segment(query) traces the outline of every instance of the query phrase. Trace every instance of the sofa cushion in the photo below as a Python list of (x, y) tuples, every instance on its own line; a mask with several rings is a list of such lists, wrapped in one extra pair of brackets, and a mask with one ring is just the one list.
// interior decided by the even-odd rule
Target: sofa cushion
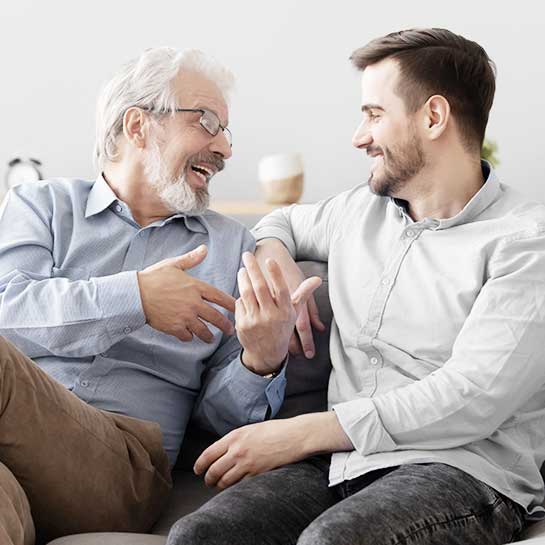
[(173, 472), (174, 485), (172, 493), (166, 508), (153, 528), (152, 533), (160, 535), (167, 535), (171, 527), (179, 518), (196, 510), (207, 501), (219, 492), (219, 489), (207, 487), (202, 476), (197, 476), (191, 471), (177, 471)]
[(327, 391), (331, 365), (329, 354), (329, 342), (332, 314), (329, 301), (327, 267), (327, 263), (309, 262), (300, 262), (299, 265), (307, 277), (312, 276), (321, 276), (323, 285), (314, 293), (321, 319), (326, 326), (326, 331), (322, 332), (314, 331), (314, 338), (316, 350), (316, 356), (310, 360), (301, 355), (290, 357), (286, 373), (287, 381), (286, 392), (284, 402), (276, 418), (285, 418), (305, 413), (327, 410)]

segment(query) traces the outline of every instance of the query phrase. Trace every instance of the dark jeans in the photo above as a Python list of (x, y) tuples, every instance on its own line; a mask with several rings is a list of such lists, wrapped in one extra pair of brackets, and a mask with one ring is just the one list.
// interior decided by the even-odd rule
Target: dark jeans
[(343, 483), (333, 488), (328, 487), (328, 462), (322, 458), (314, 458), (244, 480), (219, 494), (195, 512), (179, 520), (169, 534), (167, 545), (266, 545), (386, 545), (408, 544), (429, 545), (499, 545), (512, 541), (523, 528), (524, 516), (522, 508), (490, 487), (456, 468), (442, 464), (405, 465), (375, 472)]

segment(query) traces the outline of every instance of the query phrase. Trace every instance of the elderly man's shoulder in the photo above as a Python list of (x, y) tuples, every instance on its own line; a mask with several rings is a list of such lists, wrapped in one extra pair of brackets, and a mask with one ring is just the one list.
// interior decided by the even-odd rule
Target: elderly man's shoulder
[(78, 209), (83, 210), (94, 182), (73, 178), (52, 178), (23, 184), (10, 188), (2, 207), (17, 210), (22, 207), (26, 210), (32, 210), (37, 214), (46, 218), (56, 214)]
[(210, 236), (227, 243), (231, 243), (235, 240), (239, 240), (243, 242), (245, 246), (251, 245), (255, 244), (254, 238), (247, 227), (237, 220), (219, 213), (215, 211), (208, 209), (200, 217), (202, 222), (205, 226)]
[(247, 232), (248, 230), (241, 222), (231, 217), (222, 214), (210, 209), (208, 209), (202, 214), (201, 219), (211, 230), (215, 231), (231, 233), (238, 233)]
[(89, 181), (77, 178), (59, 178), (51, 178), (30, 183), (22, 184), (13, 188), (11, 191), (15, 194), (24, 198), (43, 200), (43, 199), (76, 198), (80, 196), (87, 197), (95, 181)]

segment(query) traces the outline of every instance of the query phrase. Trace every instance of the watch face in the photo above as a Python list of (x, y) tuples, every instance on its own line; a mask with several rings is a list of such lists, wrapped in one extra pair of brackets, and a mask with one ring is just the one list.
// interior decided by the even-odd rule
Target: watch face
[(40, 180), (41, 175), (37, 165), (29, 160), (13, 160), (8, 168), (5, 180), (5, 191), (7, 191), (14, 186), (26, 183)]

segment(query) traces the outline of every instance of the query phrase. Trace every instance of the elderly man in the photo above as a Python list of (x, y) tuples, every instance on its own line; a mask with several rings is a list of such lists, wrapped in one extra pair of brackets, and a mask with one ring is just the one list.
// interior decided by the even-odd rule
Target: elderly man
[[(0, 335), (0, 419), (0, 532), (2, 543), (31, 544), (34, 537), (33, 517), (38, 538), (47, 540), (68, 533), (105, 530), (145, 531), (154, 523), (170, 488), (170, 466), (175, 462), (190, 415), (220, 434), (275, 414), (283, 398), (285, 379), (281, 367), (286, 354), (282, 344), (270, 346), (273, 331), (293, 331), (297, 311), (320, 281), (312, 280), (292, 298), (276, 263), (268, 263), (268, 273), (275, 279), (256, 305), (252, 284), (264, 279), (254, 271), (254, 239), (241, 225), (208, 210), (208, 184), (232, 154), (226, 98), (232, 81), (231, 73), (199, 51), (149, 50), (123, 68), (106, 86), (98, 102), (96, 154), (101, 174), (96, 181), (56, 179), (16, 188), (9, 193), (0, 221)], [(239, 274), (247, 293), (236, 304), (236, 319), (243, 355), (231, 321), (237, 295), (237, 275), (243, 259), (252, 269), (249, 275), (244, 267)]]
[[(275, 256), (293, 287), (302, 278), (292, 258), (328, 261), (330, 298), (334, 315), (330, 344), (333, 369), (329, 385), (329, 411), (251, 425), (232, 432), (204, 451), (194, 468), (210, 483), (226, 489), (198, 511), (180, 520), (171, 530), (168, 545), (240, 545), (253, 544), (345, 545), (419, 544), (499, 545), (514, 539), (528, 517), (543, 517), (543, 483), (539, 470), (545, 456), (545, 206), (531, 202), (500, 182), (490, 165), (479, 158), (495, 87), (494, 66), (480, 45), (442, 29), (407, 30), (379, 38), (353, 53), (352, 62), (362, 73), (362, 119), (353, 139), (354, 146), (373, 158), (370, 181), (315, 205), (295, 206), (275, 212), (257, 225), (258, 261)], [(311, 338), (302, 324), (304, 352), (312, 352)]]

